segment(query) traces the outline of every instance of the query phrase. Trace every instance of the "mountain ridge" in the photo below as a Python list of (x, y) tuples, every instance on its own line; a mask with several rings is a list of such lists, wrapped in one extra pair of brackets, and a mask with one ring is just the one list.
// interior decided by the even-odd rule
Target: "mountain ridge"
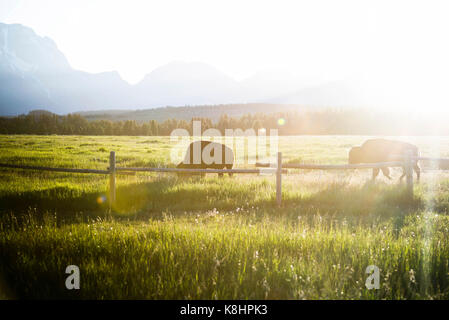
[[(287, 73), (260, 73), (239, 82), (213, 66), (200, 62), (191, 62), (175, 61), (159, 67), (150, 72), (138, 84), (130, 84), (121, 78), (117, 71), (109, 71), (98, 73), (91, 73), (74, 69), (52, 39), (37, 35), (31, 28), (18, 24), (8, 24), (0, 23), (0, 80), (3, 85), (0, 88), (0, 115), (16, 115), (26, 113), (35, 109), (45, 109), (58, 114), (109, 109), (147, 109), (168, 106), (205, 105), (258, 103), (322, 105), (332, 105), (337, 96), (349, 106), (358, 104), (359, 100), (350, 98), (351, 94), (343, 92), (337, 94), (338, 89), (321, 86), (316, 86), (311, 89), (304, 89), (304, 84), (296, 77)], [(306, 90), (316, 90), (316, 94), (311, 94)], [(327, 96), (331, 98), (322, 100)]]
[(247, 104), (224, 104), (212, 105), (190, 106), (170, 106), (147, 109), (125, 110), (106, 110), (75, 112), (89, 120), (110, 120), (114, 121), (125, 120), (134, 120), (141, 122), (152, 120), (163, 121), (171, 119), (184, 120), (190, 121), (193, 118), (209, 118), (216, 122), (222, 115), (226, 115), (230, 117), (240, 117), (249, 114), (255, 114), (260, 113), (265, 114), (269, 114), (281, 112), (295, 112), (311, 109), (300, 105), (292, 104), (249, 103)]

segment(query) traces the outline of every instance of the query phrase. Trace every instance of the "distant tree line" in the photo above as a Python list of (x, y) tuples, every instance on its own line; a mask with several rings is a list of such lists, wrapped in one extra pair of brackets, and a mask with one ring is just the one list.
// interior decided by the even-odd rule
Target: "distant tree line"
[(225, 129), (253, 129), (257, 130), (261, 128), (270, 129), (278, 129), (279, 135), (323, 135), (327, 134), (338, 135), (412, 135), (449, 134), (449, 130), (445, 126), (436, 127), (434, 121), (430, 125), (421, 119), (410, 120), (403, 115), (397, 114), (355, 110), (337, 109), (325, 109), (327, 110), (300, 112), (285, 112), (266, 114), (249, 114), (239, 117), (230, 117), (222, 114), (218, 121), (214, 122), (209, 118), (194, 117), (189, 121), (185, 120), (171, 119), (160, 122), (153, 120), (141, 122), (130, 120), (113, 121), (107, 120), (98, 120), (90, 121), (78, 114), (58, 115), (45, 111), (33, 111), (28, 114), (15, 117), (0, 117), (0, 134), (29, 134), (46, 135), (50, 134), (67, 135), (97, 135), (168, 136), (175, 129), (185, 129), (192, 134), (192, 121), (196, 120), (201, 121), (201, 127), (203, 131), (209, 128), (217, 128), (223, 135)]

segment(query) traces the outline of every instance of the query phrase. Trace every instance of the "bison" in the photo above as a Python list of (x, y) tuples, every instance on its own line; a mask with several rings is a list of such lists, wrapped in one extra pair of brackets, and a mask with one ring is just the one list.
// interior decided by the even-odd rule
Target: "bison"
[[(411, 151), (413, 156), (417, 157), (419, 155), (418, 148), (414, 145), (408, 143), (383, 139), (370, 139), (365, 142), (359, 147), (352, 147), (349, 153), (349, 164), (372, 163), (399, 161), (403, 161), (403, 157), (407, 155)], [(418, 182), (420, 178), (420, 169), (416, 159), (413, 165), (413, 169), (416, 171)], [(384, 175), (389, 179), (391, 179), (389, 172), (390, 172), (388, 167), (381, 168)], [(373, 180), (378, 176), (380, 169), (378, 168), (374, 168), (372, 176)], [(405, 176), (405, 170), (403, 167), (403, 173), (399, 180), (402, 180)]]
[[(212, 141), (195, 141), (190, 144), (187, 150), (183, 161), (177, 165), (177, 168), (196, 169), (232, 169), (234, 162), (234, 155), (233, 150), (223, 144), (211, 142)], [(223, 176), (223, 172), (217, 175)], [(228, 176), (232, 176), (231, 172)]]

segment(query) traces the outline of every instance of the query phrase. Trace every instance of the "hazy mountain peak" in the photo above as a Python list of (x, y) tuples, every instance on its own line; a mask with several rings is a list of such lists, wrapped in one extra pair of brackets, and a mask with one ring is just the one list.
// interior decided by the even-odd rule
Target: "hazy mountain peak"
[(31, 28), (18, 24), (6, 24), (0, 23), (0, 55), (2, 58), (1, 66), (9, 71), (30, 72), (58, 72), (70, 70), (70, 66), (64, 55), (59, 50), (53, 40), (47, 37), (39, 37)]
[(231, 82), (236, 82), (232, 78), (228, 76), (214, 67), (205, 63), (199, 62), (174, 61), (155, 69), (150, 73), (146, 75), (142, 82), (152, 81), (175, 82), (180, 82), (188, 80), (195, 81), (200, 81), (204, 80), (206, 81), (218, 79), (218, 78), (224, 80)]
[(139, 107), (144, 107), (170, 105), (215, 104), (218, 103), (226, 103), (238, 100), (235, 98), (238, 94), (239, 84), (235, 80), (211, 65), (200, 62), (174, 61), (157, 68), (147, 75), (136, 87), (134, 94)]
[[(51, 38), (38, 36), (32, 29), (18, 24), (11, 25), (0, 23), (0, 80), (2, 84), (0, 88), (0, 114), (16, 114), (35, 109), (45, 109), (59, 113), (63, 113), (83, 110), (148, 108), (167, 106), (210, 105), (255, 102), (266, 102), (275, 97), (281, 97), (278, 101), (290, 103), (304, 102), (317, 105), (324, 103), (328, 105), (337, 102), (345, 103), (349, 94), (337, 86), (326, 86), (321, 89), (297, 91), (304, 87), (296, 76), (286, 70), (266, 70), (240, 82), (211, 65), (201, 62), (174, 61), (153, 70), (137, 85), (130, 85), (122, 79), (118, 72), (112, 71), (94, 74), (72, 69), (64, 55)], [(291, 92), (295, 94), (286, 95)]]

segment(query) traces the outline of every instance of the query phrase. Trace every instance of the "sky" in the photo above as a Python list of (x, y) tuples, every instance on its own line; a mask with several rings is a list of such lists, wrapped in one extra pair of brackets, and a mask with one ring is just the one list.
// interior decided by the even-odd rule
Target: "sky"
[(241, 80), (258, 72), (269, 70), (282, 70), (297, 75), (307, 84), (350, 78), (360, 75), (408, 90), (412, 87), (423, 91), (421, 98), (443, 94), (448, 84), (449, 64), (449, 44), (447, 34), (449, 30), (448, 5), (443, 1), (381, 1), (324, 1), (318, 0), (310, 1), (188, 0), (140, 1), (84, 0), (0, 0), (0, 21), (6, 23), (19, 23), (32, 27), (39, 35), (51, 37), (68, 59), (73, 68), (89, 72), (118, 71), (123, 78), (131, 83), (136, 83), (154, 69), (172, 61), (198, 61), (210, 64), (237, 80)]

